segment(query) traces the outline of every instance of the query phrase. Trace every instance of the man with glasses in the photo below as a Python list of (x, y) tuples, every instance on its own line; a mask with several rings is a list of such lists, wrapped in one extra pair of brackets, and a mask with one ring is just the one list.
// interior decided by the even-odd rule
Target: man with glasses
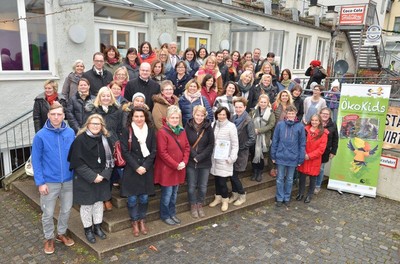
[[(75, 137), (75, 133), (64, 121), (65, 116), (63, 107), (60, 103), (56, 101), (50, 107), (48, 114), (48, 119), (42, 129), (37, 132), (33, 140), (32, 149), (32, 163), (34, 170), (34, 179), (40, 194), (40, 201), (42, 212), (42, 223), (45, 240), (44, 249), (45, 254), (50, 254), (54, 253), (54, 237), (57, 242), (63, 243), (66, 247), (74, 245), (74, 241), (66, 235), (70, 212), (73, 202), (72, 173), (69, 169), (69, 163), (67, 159), (70, 147)], [(57, 236), (54, 235), (54, 222), (53, 217), (56, 203), (58, 198), (60, 199), (60, 209), (57, 226)]]
[(104, 68), (104, 57), (103, 53), (99, 52), (95, 52), (93, 56), (93, 68), (84, 73), (82, 77), (83, 77), (89, 80), (90, 84), (90, 94), (96, 96), (101, 87), (107, 86), (113, 79), (112, 73), (108, 71)]

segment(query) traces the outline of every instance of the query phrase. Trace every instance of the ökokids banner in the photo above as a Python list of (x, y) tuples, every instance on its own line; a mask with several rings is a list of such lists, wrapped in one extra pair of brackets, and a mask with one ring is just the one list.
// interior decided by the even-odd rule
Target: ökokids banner
[(387, 114), (391, 85), (345, 84), (343, 84), (342, 89), (337, 123), (339, 132), (339, 144), (336, 156), (332, 161), (328, 188), (340, 191), (353, 193), (365, 196), (375, 197), (378, 180), (383, 138), (385, 129), (386, 113)]

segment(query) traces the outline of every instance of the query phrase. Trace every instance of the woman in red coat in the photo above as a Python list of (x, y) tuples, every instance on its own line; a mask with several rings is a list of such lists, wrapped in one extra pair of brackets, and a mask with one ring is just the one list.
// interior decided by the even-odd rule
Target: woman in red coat
[(297, 201), (301, 201), (304, 197), (306, 179), (306, 175), (310, 177), (310, 184), (307, 196), (304, 201), (305, 203), (309, 203), (312, 198), (316, 184), (317, 177), (319, 174), (321, 164), (322, 156), (325, 150), (327, 143), (327, 135), (329, 134), (328, 130), (324, 129), (322, 123), (321, 117), (317, 114), (312, 116), (309, 124), (305, 128), (307, 136), (306, 137), (306, 149), (305, 160), (303, 164), (298, 167), (298, 171), (300, 172), (299, 183), (299, 193), (296, 198)]
[(186, 166), (188, 162), (190, 153), (190, 146), (184, 129), (179, 125), (181, 118), (181, 112), (178, 106), (172, 105), (168, 107), (166, 118), (162, 128), (157, 132), (157, 150), (155, 163), (154, 182), (161, 185), (161, 190), (160, 213), (161, 218), (166, 224), (171, 225), (179, 224), (181, 222), (176, 216), (176, 201), (179, 184), (184, 183), (186, 172)]

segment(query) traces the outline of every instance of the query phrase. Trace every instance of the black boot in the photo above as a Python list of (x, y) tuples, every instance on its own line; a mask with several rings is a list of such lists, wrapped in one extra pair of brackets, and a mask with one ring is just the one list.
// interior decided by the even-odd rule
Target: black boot
[(262, 180), (262, 173), (263, 171), (262, 170), (258, 170), (257, 172), (256, 179), (257, 182), (261, 182)]
[(253, 174), (252, 174), (250, 179), (251, 181), (255, 181), (257, 177), (258, 171), (260, 170), (256, 169), (253, 169)]
[(93, 244), (96, 243), (95, 234), (94, 236), (93, 227), (91, 226), (87, 228), (84, 228), (86, 238), (89, 242)]
[(107, 236), (106, 235), (101, 228), (101, 224), (95, 224), (94, 227), (94, 234), (100, 237), (100, 239), (105, 239)]

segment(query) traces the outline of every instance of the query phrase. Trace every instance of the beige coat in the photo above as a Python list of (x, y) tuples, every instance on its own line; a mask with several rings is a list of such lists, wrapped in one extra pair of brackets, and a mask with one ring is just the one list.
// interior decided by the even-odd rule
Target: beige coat
[[(163, 121), (162, 123), (163, 118), (166, 118), (167, 112), (168, 107), (171, 105), (161, 94), (155, 94), (157, 95), (153, 95), (152, 100), (153, 98), (154, 106), (152, 112), (153, 119), (155, 127), (156, 127), (157, 131), (163, 126)], [(173, 104), (179, 107), (178, 103), (179, 99), (177, 96), (173, 95), (172, 96), (176, 102)], [(180, 124), (182, 127), (182, 121), (181, 119)]]

